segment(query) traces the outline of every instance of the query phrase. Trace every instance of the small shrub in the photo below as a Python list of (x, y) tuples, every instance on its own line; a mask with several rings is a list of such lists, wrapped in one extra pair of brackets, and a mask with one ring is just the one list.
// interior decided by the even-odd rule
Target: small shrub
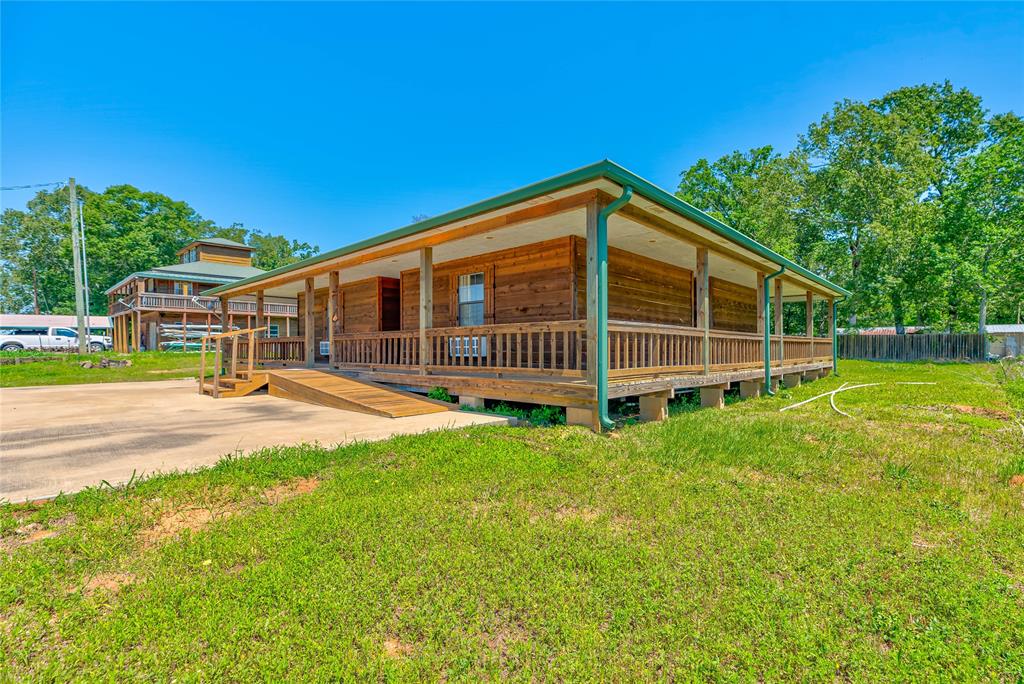
[(528, 419), (534, 425), (541, 426), (564, 425), (566, 421), (565, 412), (561, 407), (544, 405), (536, 408), (530, 411)]
[(910, 484), (912, 479), (910, 464), (899, 464), (888, 460), (883, 466), (883, 477), (893, 482), (897, 489), (902, 489)]
[(453, 398), (445, 388), (441, 387), (433, 387), (427, 394), (428, 398), (451, 403), (453, 402)]

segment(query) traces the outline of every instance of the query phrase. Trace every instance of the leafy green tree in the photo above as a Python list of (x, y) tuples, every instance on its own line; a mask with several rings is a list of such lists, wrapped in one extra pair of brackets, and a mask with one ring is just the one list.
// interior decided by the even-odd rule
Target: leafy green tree
[(268, 271), (300, 261), (319, 253), (319, 248), (308, 243), (295, 240), (290, 240), (283, 236), (270, 234), (256, 229), (246, 229), (242, 224), (236, 223), (229, 227), (215, 229), (208, 237), (220, 237), (244, 243), (255, 248), (253, 256), (253, 266)]
[(1000, 319), (1011, 320), (1019, 313), (1024, 297), (1024, 167), (1024, 121), (1012, 113), (993, 117), (986, 127), (985, 146), (976, 154), (959, 160), (954, 177), (948, 185), (946, 201), (947, 216), (943, 238), (958, 280), (974, 294), (978, 313), (978, 332), (984, 332), (991, 303), (999, 306)]
[[(115, 185), (98, 194), (81, 185), (78, 189), (86, 227), (91, 313), (104, 313), (107, 305), (104, 291), (130, 273), (177, 262), (177, 249), (194, 239), (219, 235), (243, 241), (255, 247), (254, 262), (257, 267), (272, 268), (315, 254), (318, 248), (279, 236), (236, 226), (221, 228), (201, 216), (185, 202), (174, 200), (160, 193), (142, 191), (130, 185)], [(67, 188), (40, 191), (23, 210), (7, 209), (0, 218), (0, 306), (4, 311), (40, 311), (54, 313), (74, 313), (74, 299), (71, 239)]]
[(782, 254), (794, 256), (797, 250), (798, 220), (803, 177), (807, 166), (799, 155), (780, 156), (769, 145), (744, 152), (735, 151), (711, 163), (704, 158), (681, 174), (681, 179), (676, 195), (681, 199), (709, 214)]

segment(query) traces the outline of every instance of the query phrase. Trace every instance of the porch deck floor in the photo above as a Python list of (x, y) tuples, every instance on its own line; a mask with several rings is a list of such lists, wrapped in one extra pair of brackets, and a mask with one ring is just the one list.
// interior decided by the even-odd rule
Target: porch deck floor
[[(526, 402), (585, 407), (594, 404), (594, 386), (587, 383), (586, 378), (509, 372), (499, 369), (478, 368), (470, 370), (455, 370), (425, 375), (404, 369), (389, 370), (382, 368), (364, 369), (341, 366), (333, 371), (355, 378), (419, 389), (444, 387), (453, 393)], [(668, 371), (645, 374), (640, 369), (636, 375), (610, 378), (609, 383), (609, 397), (614, 398), (652, 393), (672, 389), (684, 389), (761, 379), (764, 374), (763, 367), (751, 367), (742, 369), (712, 370), (707, 376), (700, 371)], [(831, 359), (803, 359), (771, 367), (772, 377), (831, 368)]]

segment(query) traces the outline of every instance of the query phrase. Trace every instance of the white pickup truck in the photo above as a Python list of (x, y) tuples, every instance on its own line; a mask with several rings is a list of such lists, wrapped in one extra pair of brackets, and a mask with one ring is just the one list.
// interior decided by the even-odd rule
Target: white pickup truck
[[(39, 350), (61, 350), (72, 351), (78, 349), (78, 335), (76, 330), (64, 327), (15, 326), (0, 328), (0, 351)], [(110, 337), (89, 335), (87, 348), (91, 352), (99, 352), (108, 350), (112, 348), (112, 341)]]

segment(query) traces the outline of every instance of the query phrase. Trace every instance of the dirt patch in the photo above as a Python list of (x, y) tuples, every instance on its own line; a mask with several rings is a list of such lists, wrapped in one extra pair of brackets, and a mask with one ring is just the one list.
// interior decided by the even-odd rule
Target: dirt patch
[(131, 573), (115, 572), (97, 574), (86, 581), (82, 588), (83, 595), (91, 596), (101, 591), (112, 594), (118, 593), (123, 587), (135, 583), (136, 579), (135, 575)]
[(260, 495), (239, 501), (229, 501), (188, 508), (179, 508), (162, 513), (154, 524), (143, 530), (138, 535), (144, 546), (152, 546), (167, 539), (180, 536), (184, 531), (197, 532), (219, 519), (226, 519), (257, 508), (262, 505), (276, 505), (293, 498), (313, 491), (320, 485), (320, 480), (313, 478), (296, 478), (263, 490)]
[(386, 638), (383, 643), (384, 654), (387, 658), (396, 659), (407, 657), (413, 653), (414, 649), (413, 645), (405, 643), (395, 638)]
[(997, 409), (970, 406), (966, 405), (952, 405), (949, 407), (958, 412), (966, 414), (982, 416), (1006, 420), (1011, 417), (1007, 412)]
[(264, 490), (264, 495), (271, 506), (272, 506), (300, 495), (309, 493), (318, 488), (320, 482), (317, 478), (298, 478)]
[(527, 641), (529, 636), (527, 632), (523, 626), (519, 624), (503, 624), (487, 635), (485, 642), (489, 649), (505, 657), (513, 644), (520, 643)]
[(0, 539), (0, 551), (11, 551), (17, 548), (35, 543), (42, 540), (58, 536), (62, 530), (76, 522), (76, 516), (72, 513), (51, 521), (46, 525), (36, 522), (28, 523), (15, 529), (13, 535), (8, 535)]
[(1018, 474), (1012, 476), (1009, 480), (1009, 485), (1016, 487), (1024, 488), (1024, 474)]
[(172, 511), (162, 514), (155, 524), (140, 533), (140, 538), (147, 547), (166, 539), (179, 536), (184, 531), (194, 532), (203, 528), (217, 517), (228, 517), (238, 512), (228, 509), (217, 511), (211, 508), (192, 508)]
[(579, 519), (585, 522), (592, 522), (599, 517), (600, 512), (594, 509), (587, 507), (579, 507), (568, 505), (562, 505), (554, 513), (554, 518), (557, 520)]

